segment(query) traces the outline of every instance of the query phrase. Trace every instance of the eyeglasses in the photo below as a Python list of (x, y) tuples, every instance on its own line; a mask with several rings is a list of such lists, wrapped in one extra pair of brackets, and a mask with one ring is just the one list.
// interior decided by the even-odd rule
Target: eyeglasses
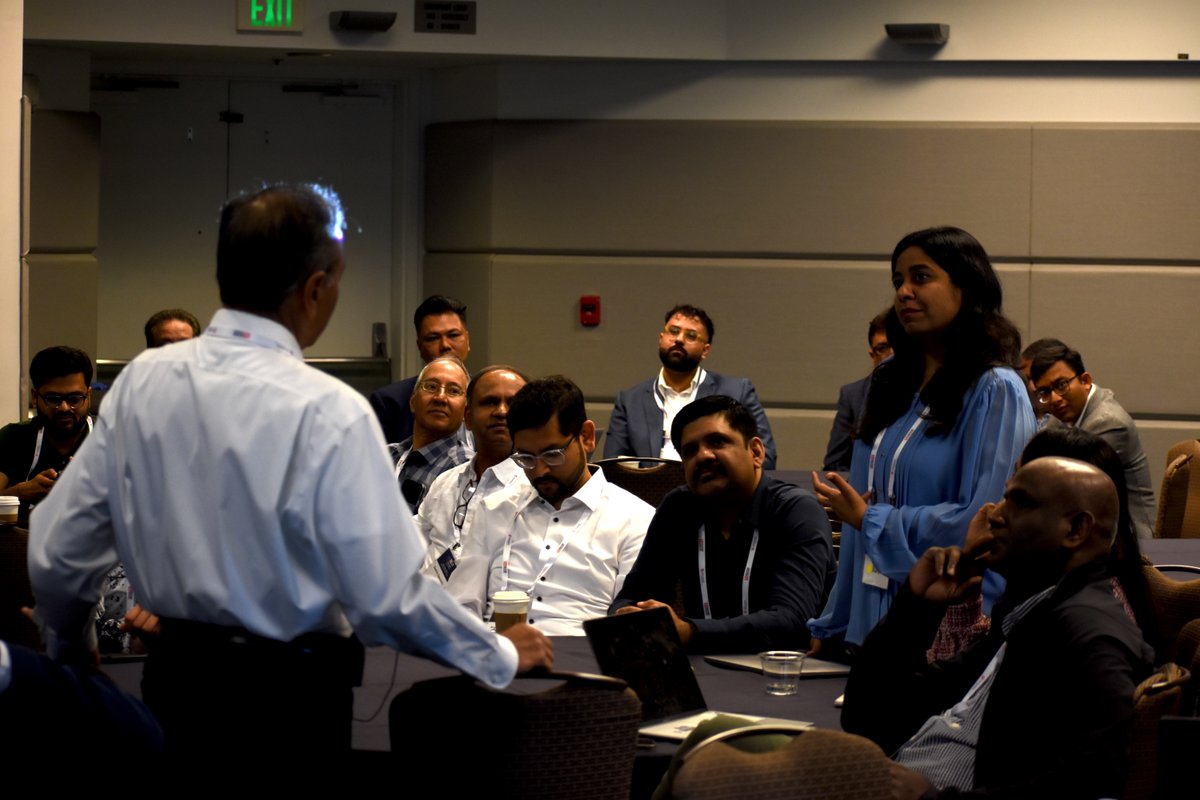
[(1069, 378), (1064, 378), (1054, 382), (1051, 386), (1035, 389), (1034, 396), (1038, 403), (1043, 404), (1049, 404), (1052, 393), (1064, 398), (1065, 392), (1073, 381), (1080, 376), (1077, 374)]
[(471, 500), (477, 488), (478, 483), (477, 479), (471, 479), (460, 494), (459, 503), (455, 511), (453, 518), (453, 524), (455, 528), (461, 530), (465, 521), (465, 517)]
[(50, 407), (56, 408), (65, 402), (72, 409), (77, 408), (82, 404), (87, 397), (87, 393), (71, 393), (66, 395), (57, 393), (47, 393), (43, 394), (38, 392), (38, 397)]
[(435, 396), (444, 392), (448, 398), (455, 399), (465, 396), (465, 390), (457, 384), (442, 384), (435, 380), (430, 379), (423, 381), (418, 384), (417, 388), (424, 393)]
[(538, 461), (540, 460), (549, 467), (562, 465), (566, 459), (566, 451), (578, 437), (578, 433), (569, 439), (563, 446), (546, 450), (538, 454), (522, 453), (513, 453), (510, 457), (516, 464), (526, 471), (535, 469)]
[(870, 348), (870, 352), (874, 355), (880, 357), (884, 357), (892, 353), (893, 349), (889, 343), (885, 342), (875, 345)]
[(669, 325), (663, 329), (662, 334), (674, 338), (679, 338), (681, 337), (690, 343), (696, 343), (704, 341), (702, 333), (696, 330), (690, 329), (684, 329), (676, 325)]

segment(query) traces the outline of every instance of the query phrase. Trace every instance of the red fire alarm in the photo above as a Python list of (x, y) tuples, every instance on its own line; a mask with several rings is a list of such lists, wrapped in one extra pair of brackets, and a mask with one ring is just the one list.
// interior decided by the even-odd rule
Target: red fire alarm
[(601, 321), (601, 313), (600, 296), (594, 295), (589, 295), (580, 297), (580, 321), (583, 326), (588, 327), (594, 327), (599, 325)]

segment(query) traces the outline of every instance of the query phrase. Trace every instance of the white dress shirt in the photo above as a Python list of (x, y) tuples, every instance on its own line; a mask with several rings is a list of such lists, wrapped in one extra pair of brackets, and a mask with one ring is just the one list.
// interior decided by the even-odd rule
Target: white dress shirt
[[(532, 599), (528, 622), (548, 635), (583, 635), (582, 621), (605, 615), (635, 562), (655, 509), (627, 491), (609, 483), (599, 470), (573, 495), (565, 499), (557, 511), (528, 484), (515, 496), (500, 494), (487, 498), (474, 522), (471, 539), (464, 545), (463, 556), (446, 589), (476, 614), (484, 615), (488, 598), (502, 589), (527, 591)], [(504, 585), (503, 554), (506, 537), (512, 533), (508, 584)], [(538, 574), (549, 560), (552, 566), (538, 579)], [(564, 537), (571, 537), (565, 549), (558, 551)]]
[[(416, 528), (428, 544), (422, 572), (442, 583), (447, 582), (443, 569), (439, 568), (439, 559), (445, 560), (448, 548), (452, 558), (456, 560), (462, 555), (462, 544), (470, 538), (475, 515), (485, 499), (497, 492), (519, 493), (522, 486), (528, 486), (523, 469), (510, 459), (506, 458), (485, 470), (476, 483), (473, 492), (467, 495), (468, 488), (476, 479), (475, 458), (439, 475), (430, 486), (415, 518)], [(453, 525), (460, 506), (465, 506), (461, 528)]]
[(30, 521), (29, 566), (39, 609), (47, 625), (51, 652), (80, 639), (103, 574), (121, 558), (143, 606), (161, 616), (243, 628), (283, 642), (312, 631), (349, 635), (352, 627), (367, 644), (380, 643), (433, 656), (496, 686), (506, 685), (516, 672), (517, 658), (513, 644), (494, 635), (419, 572), (424, 551), (395, 485), (390, 460), (375, 416), (366, 401), (343, 383), (304, 364), (297, 341), (286, 328), (261, 316), (221, 309), (203, 337), (145, 352), (126, 367), (107, 396), (96, 428)]
[(668, 385), (665, 379), (665, 371), (661, 368), (656, 387), (655, 398), (663, 413), (663, 444), (658, 457), (669, 459), (681, 460), (671, 440), (671, 429), (675, 418), (679, 411), (696, 399), (697, 391), (706, 374), (704, 368), (697, 368), (690, 385), (683, 392), (678, 392)]

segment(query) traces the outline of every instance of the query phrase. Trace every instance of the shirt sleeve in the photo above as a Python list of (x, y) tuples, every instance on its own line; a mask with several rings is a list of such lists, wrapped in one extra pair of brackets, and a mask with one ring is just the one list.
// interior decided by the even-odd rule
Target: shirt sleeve
[(37, 504), (31, 516), (28, 559), (31, 582), (43, 628), (42, 633), (50, 656), (57, 659), (70, 658), (75, 649), (92, 649), (95, 644), (95, 630), (92, 621), (103, 577), (118, 561), (108, 497), (106, 456), (109, 450), (110, 432), (106, 417), (102, 416), (46, 498)]
[(679, 575), (680, 564), (686, 560), (676, 547), (676, 532), (679, 525), (687, 523), (679, 517), (683, 506), (679, 501), (680, 493), (672, 492), (664, 500), (652, 518), (638, 555), (622, 586), (609, 610), (609, 614), (614, 614), (618, 609), (651, 599), (670, 604), (674, 598), (675, 585)]
[(510, 643), (490, 631), (439, 586), (419, 573), (425, 550), (387, 468), (387, 453), (369, 417), (363, 415), (348, 427), (343, 441), (331, 448), (316, 491), (318, 531), (336, 532), (322, 541), (331, 570), (332, 589), (353, 627), (365, 641), (416, 651), (460, 669), (496, 688), (506, 686), (516, 674), (517, 652)]
[[(971, 405), (964, 407), (957, 424), (965, 426), (958, 455), (960, 482), (957, 496), (945, 502), (928, 505), (896, 505), (880, 502), (868, 506), (861, 532), (866, 551), (877, 568), (891, 579), (903, 583), (919, 555), (932, 546), (947, 546), (961, 544), (971, 518), (984, 503), (999, 501), (1025, 445), (1034, 432), (1034, 421), (1027, 394), (1018, 382), (986, 374), (981, 379), (991, 383), (977, 392)], [(910, 463), (907, 470), (919, 481), (920, 464)]]
[[(696, 630), (688, 649), (694, 652), (756, 652), (767, 649), (807, 647), (808, 633), (806, 621), (818, 612), (832, 560), (831, 533), (827, 515), (815, 499), (795, 489), (771, 497), (770, 519), (760, 521), (760, 553), (752, 570), (751, 581), (766, 579), (771, 583), (766, 606), (749, 614), (721, 619), (690, 619)], [(765, 548), (761, 542), (764, 536), (776, 537), (778, 545)]]

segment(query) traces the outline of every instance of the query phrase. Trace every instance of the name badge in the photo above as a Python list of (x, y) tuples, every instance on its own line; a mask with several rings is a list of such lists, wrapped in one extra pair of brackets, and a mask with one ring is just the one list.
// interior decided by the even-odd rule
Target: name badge
[(865, 557), (862, 576), (862, 582), (866, 585), (886, 590), (888, 587), (888, 580), (887, 576), (877, 570), (869, 557)]

